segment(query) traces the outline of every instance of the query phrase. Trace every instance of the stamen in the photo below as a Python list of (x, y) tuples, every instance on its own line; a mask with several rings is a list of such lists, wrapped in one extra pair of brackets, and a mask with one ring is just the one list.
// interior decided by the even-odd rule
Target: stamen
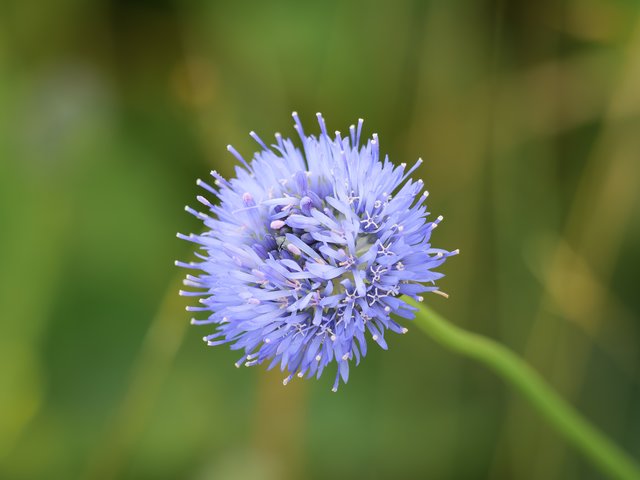
[(205, 182), (200, 179), (198, 179), (197, 178), (196, 185), (206, 190), (215, 195), (217, 195), (218, 192), (213, 188)]
[(248, 207), (251, 206), (255, 205), (255, 202), (253, 197), (251, 193), (247, 192), (245, 192), (242, 196), (243, 204)]
[(448, 299), (449, 297), (450, 296), (446, 293), (439, 290), (434, 290), (433, 293), (437, 294), (443, 297)]
[(293, 111), (295, 112), (292, 112), (292, 116), (295, 122), (295, 127), (294, 127), (300, 136), (303, 141), (305, 140), (304, 135), (304, 131), (300, 120), (297, 112)]
[(253, 131), (250, 131), (249, 134), (264, 150), (269, 150), (269, 149), (259, 136)]
[(238, 151), (231, 145), (227, 145), (227, 150), (239, 160), (247, 169), (251, 171), (251, 169), (249, 165)]
[(356, 139), (354, 147), (356, 147), (358, 146), (360, 142), (360, 138), (363, 124), (364, 120), (361, 118), (358, 119), (358, 120), (356, 136)]
[(321, 131), (323, 135), (327, 138), (329, 138), (326, 127), (326, 125), (321, 113), (320, 112), (316, 113), (316, 114)]

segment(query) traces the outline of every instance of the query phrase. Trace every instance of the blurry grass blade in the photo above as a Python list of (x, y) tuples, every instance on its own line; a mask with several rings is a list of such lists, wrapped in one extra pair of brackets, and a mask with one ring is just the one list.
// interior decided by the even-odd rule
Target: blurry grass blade
[(106, 434), (98, 444), (90, 460), (89, 469), (85, 478), (90, 479), (115, 478), (127, 456), (128, 450), (144, 427), (152, 406), (178, 350), (182, 342), (187, 322), (179, 319), (183, 316), (183, 302), (177, 293), (181, 283), (181, 276), (172, 282), (149, 329), (136, 361), (132, 368), (129, 385), (117, 410), (107, 429)]

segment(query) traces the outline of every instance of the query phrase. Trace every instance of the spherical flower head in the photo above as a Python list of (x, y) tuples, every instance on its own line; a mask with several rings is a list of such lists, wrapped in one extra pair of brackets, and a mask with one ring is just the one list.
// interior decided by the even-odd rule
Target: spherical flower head
[(176, 264), (196, 271), (198, 275), (187, 275), (184, 284), (196, 291), (181, 291), (182, 295), (199, 297), (199, 305), (186, 308), (207, 318), (191, 320), (195, 324), (213, 324), (217, 330), (203, 339), (211, 346), (229, 343), (232, 349), (244, 352), (236, 366), (267, 363), (286, 372), (285, 385), (294, 377), (319, 377), (330, 363), (338, 364), (333, 390), (348, 380), (350, 363), (365, 357), (369, 339), (386, 350), (386, 332), (407, 333), (395, 319), (413, 319), (415, 309), (404, 302), (403, 295), (421, 301), (423, 292), (441, 293), (434, 283), (444, 275), (433, 270), (456, 252), (431, 247), (430, 236), (443, 217), (428, 222), (423, 181), (408, 178), (422, 160), (407, 169), (406, 163), (396, 167), (386, 157), (381, 161), (377, 134), (361, 146), (362, 119), (343, 138), (339, 132), (329, 137), (322, 115), (318, 114), (321, 134), (305, 136), (299, 117), (294, 113), (295, 127), (303, 145), (301, 150), (290, 140), (275, 134), (276, 143), (269, 147), (252, 131), (251, 135), (262, 148), (249, 163), (231, 146), (227, 148), (241, 163), (230, 181), (212, 171), (213, 185), (198, 180), (197, 184), (220, 201), (214, 204), (202, 196), (196, 197), (209, 213), (186, 209), (205, 223), (205, 233), (178, 236), (199, 245), (198, 262)]

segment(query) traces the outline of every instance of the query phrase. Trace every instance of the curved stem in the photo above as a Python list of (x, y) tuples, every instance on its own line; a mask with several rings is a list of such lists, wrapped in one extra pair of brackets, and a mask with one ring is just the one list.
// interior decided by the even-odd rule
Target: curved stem
[(415, 322), (422, 330), (439, 343), (455, 351), (484, 363), (519, 391), (555, 430), (578, 449), (604, 472), (614, 478), (625, 479), (640, 479), (640, 468), (634, 460), (583, 417), (550, 387), (535, 370), (509, 349), (494, 341), (482, 336), (468, 332), (452, 324), (424, 305), (408, 300), (408, 302), (419, 309)]

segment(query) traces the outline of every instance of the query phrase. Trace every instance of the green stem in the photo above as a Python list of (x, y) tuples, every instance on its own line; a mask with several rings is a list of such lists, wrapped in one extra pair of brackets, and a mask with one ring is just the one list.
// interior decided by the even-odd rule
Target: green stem
[(482, 336), (468, 332), (452, 324), (422, 304), (409, 300), (411, 304), (419, 309), (415, 322), (422, 330), (439, 343), (455, 351), (480, 361), (493, 370), (521, 393), (555, 429), (561, 435), (583, 453), (605, 473), (614, 478), (625, 479), (640, 479), (640, 468), (636, 462), (608, 438), (594, 427), (550, 387), (535, 370), (509, 349), (494, 341)]

